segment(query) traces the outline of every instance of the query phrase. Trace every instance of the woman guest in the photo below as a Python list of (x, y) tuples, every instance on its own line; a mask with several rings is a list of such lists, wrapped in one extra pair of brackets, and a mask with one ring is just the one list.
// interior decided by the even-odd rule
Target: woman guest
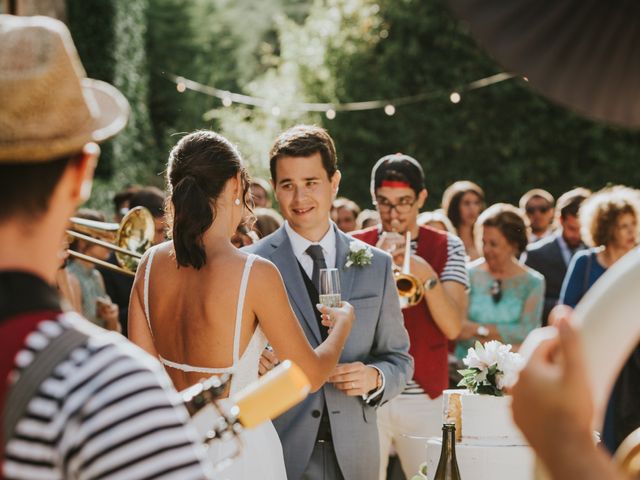
[(457, 358), (463, 358), (475, 341), (496, 340), (513, 345), (517, 348), (531, 330), (540, 326), (544, 296), (544, 277), (537, 272), (519, 263), (518, 259), (528, 243), (526, 223), (522, 213), (514, 206), (500, 203), (492, 206), (483, 212), (478, 219), (476, 235), (481, 239), (481, 250), (484, 256), (469, 266), (470, 289), (468, 318), (464, 320), (456, 352)]
[[(225, 373), (232, 374), (229, 394), (233, 395), (257, 380), (260, 357), (268, 341), (280, 359), (290, 359), (300, 366), (310, 380), (313, 390), (320, 388), (334, 370), (354, 319), (353, 309), (346, 301), (338, 308), (321, 307), (323, 325), (330, 327), (327, 339), (314, 350), (309, 344), (302, 329), (291, 308), (281, 276), (275, 266), (268, 261), (236, 249), (230, 240), (247, 214), (250, 182), (239, 153), (225, 138), (211, 131), (197, 131), (182, 138), (170, 153), (167, 171), (173, 240), (151, 248), (144, 257), (137, 272), (129, 310), (130, 339), (162, 362), (177, 389), (183, 389), (199, 381), (203, 376)], [(255, 478), (278, 480), (286, 478), (281, 445), (273, 424), (266, 423), (243, 434), (244, 444), (242, 453), (222, 476), (233, 480)], [(212, 444), (208, 453), (215, 459), (219, 453)]]
[[(638, 217), (640, 213), (639, 194), (637, 190), (621, 186), (613, 186), (595, 193), (581, 204), (579, 215), (582, 228), (583, 239), (591, 248), (577, 253), (570, 263), (561, 291), (559, 303), (575, 307), (587, 291), (600, 277), (609, 268), (637, 245), (639, 240)], [(640, 410), (637, 403), (637, 396), (640, 392), (640, 348), (636, 351), (626, 363), (616, 384), (607, 408), (603, 433), (603, 444), (613, 453), (623, 439), (640, 424)]]
[(457, 234), (464, 243), (468, 258), (471, 261), (475, 260), (480, 257), (480, 252), (476, 245), (477, 243), (474, 237), (474, 226), (480, 214), (484, 208), (484, 192), (478, 185), (470, 181), (457, 181), (446, 189), (443, 195), (442, 207), (446, 215), (451, 221), (456, 230)]

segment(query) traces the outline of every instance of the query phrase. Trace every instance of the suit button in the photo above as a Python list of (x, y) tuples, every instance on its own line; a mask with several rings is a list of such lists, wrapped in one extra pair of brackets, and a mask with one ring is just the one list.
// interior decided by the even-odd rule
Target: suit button
[(317, 418), (319, 418), (321, 416), (321, 412), (318, 410), (313, 410), (311, 413), (312, 417)]

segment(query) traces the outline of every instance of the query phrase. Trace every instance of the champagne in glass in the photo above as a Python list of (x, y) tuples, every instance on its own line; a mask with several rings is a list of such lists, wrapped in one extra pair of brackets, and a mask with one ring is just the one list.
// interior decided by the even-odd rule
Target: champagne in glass
[(330, 307), (339, 307), (341, 302), (341, 301), (339, 270), (335, 268), (327, 268), (325, 269), (320, 269), (319, 276), (319, 302), (323, 305)]

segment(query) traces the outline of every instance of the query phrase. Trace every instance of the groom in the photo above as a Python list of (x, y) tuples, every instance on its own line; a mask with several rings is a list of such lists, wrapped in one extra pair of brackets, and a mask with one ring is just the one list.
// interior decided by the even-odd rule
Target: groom
[[(391, 258), (382, 251), (361, 245), (373, 254), (369, 264), (358, 262), (346, 268), (353, 239), (339, 231), (329, 218), (332, 201), (337, 193), (341, 175), (337, 169), (335, 149), (332, 139), (324, 129), (315, 126), (299, 125), (284, 132), (276, 140), (270, 152), (270, 169), (276, 197), (286, 222), (280, 229), (247, 249), (270, 260), (278, 267), (285, 283), (290, 301), (311, 345), (318, 346), (328, 334), (314, 305), (318, 303), (317, 279), (320, 268), (339, 268), (342, 299), (350, 302), (356, 310), (356, 320), (338, 365), (325, 386), (274, 421), (282, 443), (289, 480), (320, 479), (370, 480), (378, 477), (379, 447), (375, 408), (400, 393), (413, 372), (413, 362), (408, 353), (409, 341), (403, 322), (393, 275)], [(267, 353), (263, 363), (274, 358)]]

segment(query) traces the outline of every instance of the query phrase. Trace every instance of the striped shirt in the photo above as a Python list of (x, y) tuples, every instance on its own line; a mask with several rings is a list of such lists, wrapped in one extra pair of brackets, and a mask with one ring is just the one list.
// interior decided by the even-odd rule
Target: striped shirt
[[(439, 278), (441, 282), (453, 281), (462, 284), (466, 289), (470, 288), (469, 278), (465, 260), (466, 256), (466, 251), (463, 243), (460, 238), (450, 233), (447, 233), (447, 260)], [(408, 381), (406, 386), (401, 395), (416, 395), (425, 393), (421, 386), (413, 380)], [(412, 254), (416, 254), (417, 248), (417, 240), (412, 240), (411, 245)]]
[[(17, 423), (14, 435), (6, 444), (3, 472), (5, 478), (38, 480), (71, 478), (78, 479), (197, 479), (210, 478), (209, 466), (205, 462), (204, 451), (188, 421), (188, 415), (160, 364), (118, 334), (105, 332), (97, 327), (89, 327), (92, 332), (86, 343), (72, 352), (69, 357), (57, 365), (29, 402), (25, 414)], [(75, 314), (66, 313), (54, 320), (41, 322), (38, 328), (27, 337), (24, 348), (17, 355), (15, 368), (8, 379), (14, 383), (22, 370), (32, 362), (36, 353), (46, 347), (51, 340), (76, 324), (87, 321)]]

